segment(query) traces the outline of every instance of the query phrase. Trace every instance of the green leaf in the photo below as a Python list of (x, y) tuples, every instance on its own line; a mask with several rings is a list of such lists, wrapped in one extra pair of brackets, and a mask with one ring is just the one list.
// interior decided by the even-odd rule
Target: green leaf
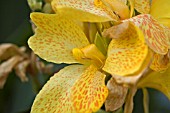
[(96, 35), (94, 42), (94, 43), (101, 52), (105, 55), (107, 54), (107, 50), (109, 43), (111, 39), (103, 37), (97, 32)]

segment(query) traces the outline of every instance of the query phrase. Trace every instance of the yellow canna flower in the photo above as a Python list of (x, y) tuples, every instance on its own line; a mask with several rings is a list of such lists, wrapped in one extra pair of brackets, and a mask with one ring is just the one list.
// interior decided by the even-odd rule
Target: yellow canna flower
[[(98, 110), (106, 99), (108, 92), (104, 82), (105, 76), (102, 70), (105, 61), (105, 57), (98, 49), (94, 44), (90, 44), (84, 33), (78, 25), (72, 21), (61, 15), (55, 14), (50, 14), (32, 13), (31, 18), (37, 27), (34, 37), (33, 35), (29, 40), (28, 43), (31, 49), (38, 55), (42, 58), (48, 61), (56, 63), (63, 63), (72, 64), (77, 63), (84, 64), (84, 66), (80, 65), (72, 65), (65, 68), (58, 73), (53, 76), (40, 92), (36, 98), (32, 108), (32, 112), (43, 112), (52, 110), (58, 112), (64, 112), (72, 110), (74, 112), (94, 112)], [(111, 43), (112, 51), (112, 55), (118, 56), (117, 57), (116, 61), (120, 60), (125, 61), (129, 58), (135, 59), (125, 64), (118, 63), (116, 68), (118, 74), (123, 75), (127, 75), (132, 73), (138, 70), (142, 64), (148, 52), (147, 46), (143, 40), (143, 35), (139, 31), (137, 27), (132, 26), (136, 31), (132, 37), (125, 40), (111, 39), (115, 44)], [(129, 69), (129, 71), (122, 71), (117, 70), (119, 68), (120, 70)], [(68, 100), (68, 98), (71, 99), (68, 104), (64, 102)], [(137, 68), (133, 69), (134, 63)], [(74, 78), (69, 76), (76, 76), (74, 74), (78, 75)], [(53, 106), (58, 106), (54, 110)], [(138, 49), (134, 48), (138, 45)], [(128, 44), (127, 42), (133, 42)], [(68, 78), (70, 80), (64, 80)], [(59, 90), (56, 93), (55, 90)], [(69, 83), (73, 80), (74, 82)], [(74, 70), (72, 74), (72, 70)], [(141, 52), (139, 51), (144, 50)], [(135, 63), (137, 62), (140, 64)], [(76, 72), (75, 67), (77, 70)], [(62, 79), (65, 81), (60, 80)], [(132, 35), (128, 34), (126, 35)], [(127, 48), (124, 47), (127, 46)], [(63, 85), (60, 84), (63, 83)]]
[[(161, 0), (161, 5), (158, 6), (159, 3), (160, 5), (160, 1), (156, 0), (151, 3), (152, 4), (150, 7), (150, 0), (135, 0), (137, 1), (130, 0), (134, 6), (135, 9), (139, 12), (145, 14), (138, 15), (133, 17), (129, 19), (124, 20), (121, 22), (125, 22), (129, 21), (133, 22), (136, 26), (140, 28), (140, 29), (143, 33), (145, 37), (145, 40), (150, 49), (154, 52), (153, 62), (150, 67), (154, 70), (156, 71), (160, 71), (165, 70), (168, 68), (169, 64), (168, 62), (162, 63), (160, 62), (164, 62), (163, 59), (167, 59), (162, 57), (167, 57), (167, 54), (169, 50), (170, 46), (170, 28), (167, 27), (170, 19), (168, 17), (169, 16), (167, 8), (170, 6), (169, 1), (166, 2), (166, 0), (162, 2)], [(163, 17), (160, 13), (160, 17), (157, 12), (160, 8), (162, 13), (164, 11)], [(165, 19), (161, 19), (167, 17), (165, 23)], [(158, 60), (160, 61), (156, 63), (155, 61), (159, 61)], [(110, 30), (108, 30), (111, 32), (114, 32)], [(113, 33), (118, 32), (118, 30)], [(146, 14), (146, 13), (150, 13), (151, 14)], [(163, 23), (164, 25), (160, 24)], [(119, 37), (118, 35), (117, 39)], [(167, 14), (167, 16), (165, 15)], [(113, 27), (115, 27), (114, 25)], [(166, 11), (166, 14), (165, 13)]]
[[(38, 27), (34, 36), (30, 38), (28, 42), (30, 47), (32, 48), (34, 52), (44, 59), (51, 62), (58, 63), (65, 63), (69, 64), (78, 63), (83, 63), (83, 58), (89, 57), (91, 58), (87, 58), (87, 61), (95, 61), (89, 65), (85, 63), (87, 65), (72, 65), (62, 69), (59, 73), (55, 74), (43, 88), (38, 95), (35, 100), (32, 108), (32, 112), (57, 112), (57, 113), (61, 112), (65, 113), (70, 112), (95, 112), (101, 107), (107, 96), (108, 92), (104, 82), (105, 74), (100, 72), (97, 66), (99, 60), (101, 64), (104, 57), (98, 50), (94, 45), (90, 45), (85, 35), (79, 26), (73, 22), (66, 18), (56, 14), (51, 14), (31, 13), (31, 17), (33, 21), (36, 25)], [(81, 52), (87, 51), (87, 53), (92, 50), (91, 56), (85, 54), (81, 54)], [(93, 50), (99, 55), (96, 60)], [(84, 48), (89, 45), (91, 47)], [(78, 48), (83, 48), (84, 50), (78, 49)]]
[[(89, 113), (98, 111), (105, 101), (109, 91), (105, 85), (106, 72), (110, 74), (115, 78), (114, 76), (133, 77), (132, 75), (138, 75), (144, 72), (150, 64), (153, 51), (159, 57), (155, 56), (153, 57), (160, 59), (160, 62), (153, 60), (155, 65), (151, 65), (152, 68), (159, 71), (163, 69), (167, 69), (169, 65), (163, 66), (165, 65), (161, 61), (165, 59), (158, 55), (166, 55), (170, 47), (170, 29), (161, 24), (150, 15), (148, 14), (143, 14), (130, 18), (133, 14), (133, 8), (142, 13), (148, 13), (150, 8), (149, 2), (148, 0), (138, 0), (134, 2), (133, 0), (128, 0), (131, 5), (131, 9), (128, 8), (126, 0), (52, 0), (52, 6), (56, 14), (31, 13), (31, 18), (37, 27), (35, 33), (36, 34), (29, 39), (28, 44), (33, 51), (42, 58), (50, 62), (59, 64), (64, 63), (72, 65), (66, 67), (52, 77), (45, 85), (37, 96), (32, 107), (32, 113), (46, 112), (65, 113)], [(114, 21), (117, 25), (106, 30), (105, 28), (101, 30), (98, 29), (94, 32), (97, 38), (93, 40), (94, 34), (88, 37), (85, 34), (76, 21), (95, 23), (101, 23), (101, 25), (107, 25), (110, 21)], [(109, 45), (104, 46), (103, 40), (107, 33), (111, 39)], [(143, 2), (144, 1), (146, 7), (139, 7)], [(119, 24), (122, 20), (123, 24)], [(161, 81), (156, 83), (162, 83)], [(112, 33), (110, 34), (109, 29)]]
[[(133, 4), (135, 5), (137, 11), (144, 14), (139, 15), (126, 20), (123, 20), (124, 23), (117, 26), (112, 26), (115, 28), (111, 28), (105, 31), (104, 34), (105, 35), (109, 37), (116, 38), (121, 38), (123, 33), (124, 33), (124, 30), (120, 30), (120, 26), (124, 24), (128, 21), (132, 22), (142, 31), (145, 38), (145, 40), (148, 46), (152, 51), (153, 55), (151, 58), (151, 64), (145, 66), (144, 70), (140, 69), (140, 73), (135, 74), (138, 76), (131, 76), (119, 77), (114, 74), (114, 72), (112, 73), (113, 77), (117, 80), (118, 83), (124, 84), (135, 85), (136, 88), (146, 88), (144, 87), (154, 88), (162, 92), (170, 99), (170, 87), (169, 83), (170, 79), (169, 80), (170, 74), (169, 70), (170, 66), (169, 57), (168, 53), (170, 48), (170, 36), (169, 19), (170, 21), (168, 9), (170, 5), (170, 2), (167, 0), (159, 1), (161, 0), (153, 0), (152, 4), (151, 5), (151, 9), (149, 9), (150, 4), (149, 6), (145, 4), (149, 4), (149, 1), (145, 0), (136, 0), (135, 2), (140, 1), (144, 1), (142, 3), (149, 7), (144, 8), (143, 7), (142, 9), (143, 5), (137, 5), (136, 7), (136, 3)], [(134, 94), (136, 91), (135, 91), (127, 96), (128, 99), (130, 96), (131, 100), (127, 99), (128, 100), (132, 102), (128, 103), (127, 101), (127, 104), (125, 107), (125, 112), (129, 112), (128, 113), (132, 112), (133, 106), (129, 107), (133, 102), (133, 98)], [(108, 72), (112, 72), (111, 68), (107, 68)], [(145, 62), (149, 62), (149, 60), (145, 60)], [(111, 31), (114, 34), (110, 34)], [(146, 109), (145, 110), (147, 111), (145, 104), (144, 105)], [(106, 63), (107, 65), (107, 59), (106, 61), (105, 65)], [(146, 11), (147, 12), (142, 12), (142, 11)], [(150, 13), (151, 14), (146, 14), (146, 13)], [(140, 3), (142, 2), (138, 2), (138, 4)], [(146, 96), (145, 91), (144, 94)]]

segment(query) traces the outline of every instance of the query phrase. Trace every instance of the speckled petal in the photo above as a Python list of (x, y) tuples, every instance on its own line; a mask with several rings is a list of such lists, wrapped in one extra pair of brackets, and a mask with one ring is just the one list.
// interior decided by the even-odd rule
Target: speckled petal
[(148, 72), (149, 67), (151, 63), (152, 57), (153, 59), (153, 54), (151, 50), (150, 51), (149, 49), (148, 54), (140, 69), (136, 72), (131, 75), (127, 76), (123, 76), (113, 75), (111, 76), (115, 79), (116, 83), (120, 84), (124, 84), (124, 86), (129, 86), (129, 87), (133, 86), (137, 86), (136, 85), (140, 79), (144, 76), (145, 76), (145, 73)]
[(165, 71), (169, 66), (169, 59), (167, 55), (154, 54), (154, 56), (152, 62), (150, 66), (151, 69), (155, 71)]
[(89, 44), (89, 43), (85, 35), (79, 26), (67, 19), (56, 14), (48, 14), (36, 13), (32, 13), (31, 16), (32, 21), (33, 21), (38, 28), (36, 29), (35, 33), (28, 41), (28, 43), (31, 49), (38, 55), (42, 58), (48, 61), (56, 63), (77, 63), (72, 54), (72, 49), (75, 48), (80, 48), (85, 46)]
[[(147, 14), (142, 14), (144, 15), (139, 15), (134, 17), (128, 20), (130, 20), (131, 21), (142, 30), (145, 37), (146, 42), (151, 49), (155, 52), (159, 54), (165, 55), (170, 47), (170, 40), (169, 42), (170, 34), (170, 29), (164, 26), (154, 19), (151, 15)], [(127, 21), (126, 19), (125, 21)]]
[(89, 113), (98, 111), (104, 102), (108, 94), (108, 90), (106, 86), (105, 85), (105, 75), (103, 73), (99, 72), (95, 66), (92, 65), (88, 67), (86, 71), (82, 74), (80, 78), (76, 83), (72, 89), (72, 94), (71, 99), (72, 97), (73, 104), (77, 111), (84, 113)]
[(148, 14), (150, 11), (150, 0), (135, 0), (135, 8), (139, 13), (144, 14)]
[(107, 7), (103, 5), (98, 7), (94, 4), (94, 0), (53, 0), (52, 5), (54, 10), (58, 13), (67, 17), (71, 19), (74, 19), (87, 22), (102, 22), (114, 20), (117, 20), (117, 16)]
[(111, 11), (114, 11), (118, 16), (119, 14), (119, 16), (121, 20), (126, 19), (130, 17), (130, 13), (129, 8), (126, 4), (123, 3), (123, 1), (117, 0), (101, 0), (105, 5), (111, 9), (113, 10)]
[(164, 72), (158, 72), (154, 71), (145, 76), (138, 84), (138, 87), (141, 88), (145, 87), (152, 88), (156, 89), (164, 93), (169, 99), (170, 101), (170, 67)]
[(113, 39), (112, 40), (109, 46), (108, 51), (108, 57), (103, 68), (103, 70), (113, 75), (118, 75), (125, 76), (131, 74), (132, 74), (138, 71), (142, 65), (148, 53), (148, 48), (144, 41), (144, 37), (142, 31), (140, 30), (131, 23), (129, 28), (126, 33), (123, 37), (121, 35), (121, 38)]
[(74, 65), (66, 67), (60, 71), (50, 78), (50, 80), (46, 83), (42, 89), (36, 97), (33, 104), (32, 108), (31, 113), (77, 113), (72, 104), (70, 97), (71, 88), (86, 68), (84, 66), (80, 65)]

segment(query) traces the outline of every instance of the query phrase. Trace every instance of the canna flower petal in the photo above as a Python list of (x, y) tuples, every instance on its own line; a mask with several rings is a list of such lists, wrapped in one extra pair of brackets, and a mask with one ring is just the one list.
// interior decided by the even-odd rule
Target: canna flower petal
[(128, 0), (116, 0), (121, 2), (123, 2), (121, 3), (127, 4)]
[(130, 17), (130, 12), (128, 6), (123, 2), (125, 1), (115, 0), (99, 0), (101, 1), (108, 7), (118, 15), (119, 15), (120, 19), (123, 19), (121, 20), (126, 19)]
[(132, 17), (134, 13), (135, 1), (136, 0), (128, 0), (130, 7), (130, 17)]
[(158, 21), (162, 24), (170, 28), (170, 18), (158, 18), (157, 21)]
[(155, 71), (164, 71), (168, 68), (170, 63), (169, 64), (169, 59), (167, 55), (154, 54), (154, 56), (152, 62), (150, 66), (151, 69)]
[(66, 113), (70, 112), (72, 113), (76, 113), (76, 111), (73, 106), (72, 103), (70, 96), (71, 96), (71, 89), (76, 81), (77, 80), (81, 77), (80, 76), (86, 68), (82, 65), (70, 65), (72, 66), (68, 66), (61, 70), (53, 76), (50, 79), (44, 86), (35, 99), (31, 110), (31, 113), (48, 113), (46, 112), (55, 113)]
[(135, 0), (135, 8), (139, 13), (144, 14), (148, 14), (150, 11), (150, 0)]
[(99, 72), (95, 66), (91, 65), (86, 70), (81, 76), (79, 80), (75, 83), (71, 90), (72, 91), (72, 95), (71, 98), (74, 106), (76, 110), (82, 113), (86, 113), (97, 112), (100, 108), (106, 99), (106, 98), (108, 94), (108, 90), (106, 86), (105, 85), (105, 75), (103, 73)]
[(151, 72), (147, 75), (138, 83), (138, 87), (141, 88), (147, 87), (149, 88), (153, 88), (158, 90), (165, 94), (170, 100), (170, 67), (164, 72), (159, 72), (153, 71)]
[(123, 84), (125, 86), (129, 86), (129, 87), (133, 86), (137, 86), (136, 85), (141, 78), (143, 78), (144, 75), (145, 77), (145, 73), (148, 72), (149, 67), (151, 63), (152, 57), (153, 59), (153, 54), (151, 50), (149, 48), (148, 54), (141, 67), (139, 70), (131, 75), (127, 76), (121, 76), (113, 75), (111, 76), (115, 79), (116, 83), (121, 84)]
[(52, 2), (52, 6), (54, 10), (55, 11), (60, 14), (64, 16), (71, 18), (69, 19), (74, 19), (86, 22), (103, 22), (108, 21), (117, 20), (117, 16), (113, 13), (111, 9), (102, 4), (101, 7), (97, 7), (94, 2), (96, 0), (53, 0)]
[(169, 13), (170, 1), (168, 0), (152, 0), (152, 2), (150, 14), (162, 24), (170, 28), (170, 11)]
[(170, 0), (152, 0), (151, 9), (150, 13), (153, 17), (157, 19), (162, 18), (169, 18), (170, 20), (170, 13), (169, 9), (170, 5)]
[(59, 15), (55, 14), (48, 14), (36, 13), (32, 13), (31, 16), (32, 21), (33, 21), (38, 28), (36, 29), (35, 34), (35, 35), (31, 37), (28, 41), (28, 43), (30, 47), (34, 52), (34, 53), (38, 55), (42, 58), (48, 61), (56, 63), (77, 63), (72, 54), (72, 49), (75, 48), (80, 48), (85, 46), (89, 44), (89, 43), (85, 35), (79, 26), (74, 23), (71, 21)]
[[(168, 51), (168, 50), (170, 47), (170, 29), (164, 26), (154, 19), (151, 15), (147, 14), (142, 14), (144, 15), (139, 15), (132, 18), (127, 21), (130, 21), (131, 21), (142, 30), (145, 37), (146, 42), (149, 47), (155, 52), (159, 54), (165, 55)], [(128, 20), (124, 20), (126, 21)]]
[[(129, 26), (125, 33), (124, 32), (124, 36), (118, 35), (121, 36), (116, 39), (112, 39), (112, 40), (109, 45), (108, 50), (108, 56), (104, 65), (103, 70), (113, 75), (119, 75), (124, 76), (135, 73), (136, 72), (140, 69), (148, 53), (148, 48), (146, 44), (145, 43), (143, 34), (133, 23), (129, 22), (129, 25), (125, 23), (122, 23)], [(114, 30), (115, 32), (117, 31), (115, 30)], [(115, 34), (114, 31), (113, 34)]]

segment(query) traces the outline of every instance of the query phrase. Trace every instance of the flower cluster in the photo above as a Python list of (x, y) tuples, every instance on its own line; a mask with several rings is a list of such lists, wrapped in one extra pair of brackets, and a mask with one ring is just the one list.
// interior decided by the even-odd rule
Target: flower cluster
[[(52, 0), (51, 5), (56, 14), (32, 13), (31, 18), (33, 22), (37, 27), (33, 36), (28, 41), (29, 46), (34, 52), (36, 54), (47, 61), (59, 64), (64, 63), (71, 64), (58, 72), (47, 82), (36, 97), (32, 107), (32, 113), (44, 113), (48, 112), (53, 113), (89, 113), (96, 112), (105, 104), (106, 111), (114, 111), (119, 109), (125, 104), (124, 109), (123, 107), (125, 113), (131, 113), (133, 109), (133, 97), (138, 89), (142, 87), (145, 98), (147, 95), (146, 87), (153, 88), (162, 91), (170, 100), (170, 68), (169, 64), (170, 54), (170, 13), (168, 9), (170, 5), (170, 1), (168, 0), (147, 0)], [(145, 111), (146, 113), (148, 109), (146, 103), (144, 103)]]

